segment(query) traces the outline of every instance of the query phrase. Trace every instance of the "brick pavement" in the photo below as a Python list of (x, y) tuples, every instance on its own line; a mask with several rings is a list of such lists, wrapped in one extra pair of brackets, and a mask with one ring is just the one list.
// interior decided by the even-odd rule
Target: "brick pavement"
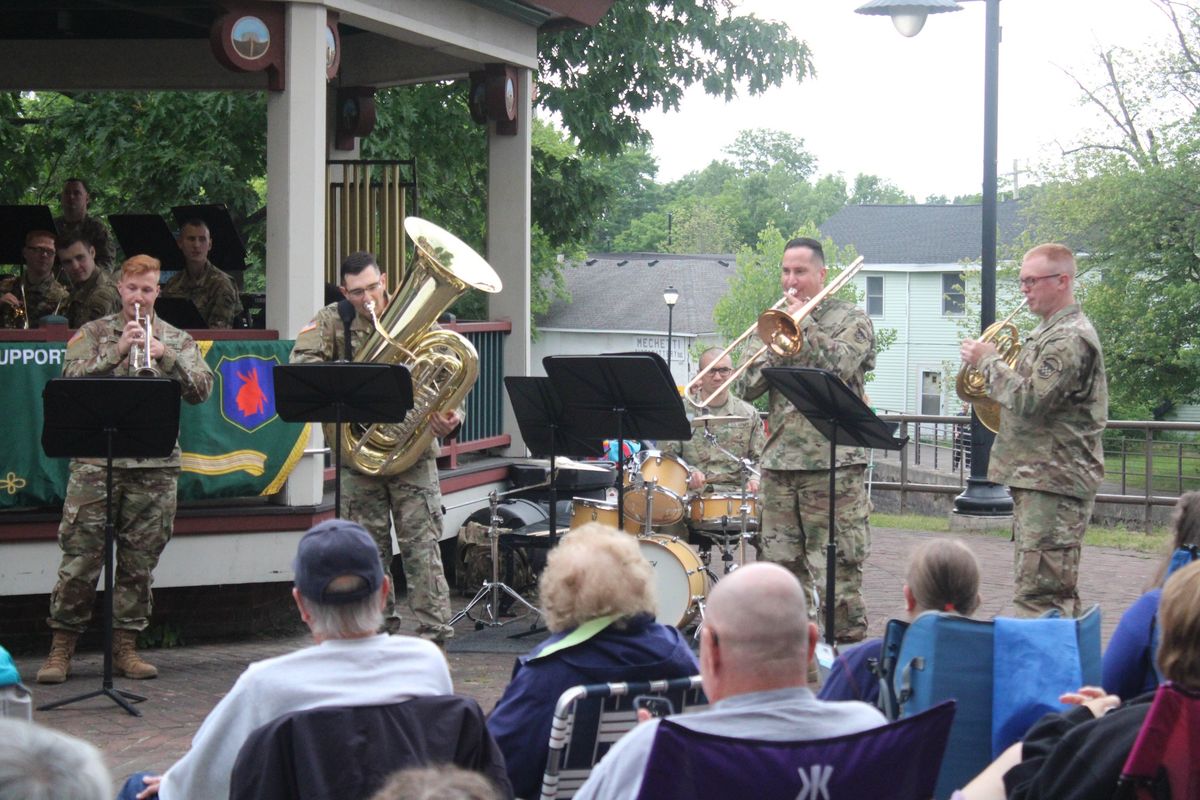
[[(201, 721), (249, 663), (303, 646), (309, 641), (302, 635), (267, 641), (241, 641), (148, 651), (147, 657), (160, 668), (160, 679), (140, 682), (117, 679), (116, 686), (147, 695), (148, 701), (139, 705), (144, 717), (132, 718), (105, 697), (54, 710), (35, 713), (35, 720), (91, 741), (105, 752), (114, 776), (121, 777), (137, 769), (162, 770), (184, 753)], [(1140, 594), (1155, 565), (1156, 557), (1102, 548), (1087, 547), (1083, 555), (1081, 592), (1086, 606), (1098, 601), (1102, 606), (1104, 642), (1108, 638), (1122, 610)], [(866, 567), (866, 593), (871, 616), (870, 633), (880, 635), (887, 617), (904, 614), (901, 592), (908, 552), (920, 541), (938, 534), (876, 528), (873, 532), (873, 550)], [(514, 656), (506, 654), (451, 653), (449, 659), (457, 691), (476, 698), (486, 711), (491, 708), (502, 692), (511, 671)], [(1011, 611), (1011, 544), (1003, 538), (973, 535), (966, 538), (983, 564), (983, 602), (978, 616), (988, 617)], [(89, 651), (76, 657), (71, 680), (58, 687), (36, 686), (31, 682), (42, 656), (18, 657), (17, 666), (35, 692), (35, 702), (39, 704), (88, 692), (101, 686), (102, 656)], [(469, 624), (460, 624), (459, 636), (471, 636)], [(458, 598), (456, 608), (466, 603)]]

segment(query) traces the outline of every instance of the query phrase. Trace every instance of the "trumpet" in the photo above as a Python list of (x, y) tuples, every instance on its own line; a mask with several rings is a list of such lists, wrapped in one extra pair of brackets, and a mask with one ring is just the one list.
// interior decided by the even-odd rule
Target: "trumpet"
[[(960, 369), (956, 379), (956, 392), (959, 398), (973, 405), (976, 415), (984, 426), (994, 433), (998, 433), (1000, 422), (1000, 405), (987, 395), (987, 384), (985, 376), (975, 367), (965, 364)], [(1027, 304), (1028, 297), (1005, 318), (988, 326), (981, 335), (978, 342), (994, 342), (1003, 361), (1011, 367), (1015, 365), (1022, 349), (1019, 332), (1012, 320)]]
[[(803, 336), (799, 324), (808, 316), (829, 296), (844, 287), (864, 265), (864, 258), (860, 256), (832, 281), (793, 313), (786, 311), (784, 307), (791, 296), (791, 290), (780, 301), (760, 315), (756, 322), (735, 340), (685, 387), (685, 396), (696, 407), (703, 408), (740, 378), (750, 366), (769, 352), (782, 356), (795, 355), (803, 347)], [(692, 399), (692, 390), (697, 387), (702, 377), (717, 363), (730, 354), (755, 332), (765, 344), (740, 364), (718, 388), (699, 400)]]
[(158, 377), (161, 373), (154, 364), (150, 350), (150, 343), (153, 337), (152, 319), (150, 315), (142, 316), (140, 312), (141, 304), (135, 302), (135, 320), (141, 329), (144, 345), (135, 341), (131, 346), (129, 353), (129, 362), (134, 375), (138, 377)]

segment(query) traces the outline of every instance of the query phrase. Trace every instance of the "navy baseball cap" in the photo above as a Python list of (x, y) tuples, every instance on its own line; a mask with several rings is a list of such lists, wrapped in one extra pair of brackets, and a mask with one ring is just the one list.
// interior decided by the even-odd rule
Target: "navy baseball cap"
[[(304, 597), (323, 604), (332, 605), (355, 602), (378, 592), (383, 583), (383, 571), (377, 547), (372, 538), (362, 526), (347, 520), (331, 519), (314, 526), (301, 539), (293, 565), (295, 586)], [(329, 584), (336, 578), (347, 575), (357, 576), (363, 580), (362, 586), (350, 591), (328, 592)]]

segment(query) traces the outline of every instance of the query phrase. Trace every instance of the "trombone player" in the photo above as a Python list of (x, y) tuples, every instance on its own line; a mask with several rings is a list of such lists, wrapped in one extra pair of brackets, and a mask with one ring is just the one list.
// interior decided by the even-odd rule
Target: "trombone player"
[[(117, 545), (113, 602), (113, 664), (116, 675), (137, 679), (156, 678), (157, 669), (140, 658), (135, 649), (137, 633), (147, 627), (152, 608), (152, 573), (172, 534), (181, 461), (179, 443), (166, 458), (117, 458), (113, 460), (113, 500)], [(191, 335), (151, 316), (159, 290), (160, 261), (147, 255), (137, 255), (123, 262), (118, 287), (122, 310), (84, 324), (68, 342), (62, 371), (65, 377), (113, 375), (129, 378), (150, 371), (180, 382), (182, 399), (191, 404), (203, 403), (212, 391), (213, 375)], [(63, 552), (56, 585), (52, 591), (48, 623), (54, 633), (50, 654), (37, 675), (38, 683), (61, 683), (67, 679), (76, 642), (90, 620), (103, 559), (106, 517), (106, 460), (79, 457), (71, 460), (58, 540)]]
[(1033, 617), (1055, 608), (1065, 616), (1078, 616), (1081, 607), (1077, 587), (1082, 539), (1104, 471), (1102, 436), (1107, 420), (1107, 383), (1101, 346), (1096, 331), (1073, 297), (1077, 266), (1072, 252), (1061, 244), (1043, 244), (1028, 250), (1021, 263), (1019, 283), (1031, 311), (1043, 320), (1026, 339), (1011, 367), (991, 341), (968, 339), (961, 343), (962, 362), (983, 374), (987, 395), (1000, 406), (1000, 427), (990, 454), (988, 480), (1009, 486), (1014, 504), (1014, 606), (1017, 616)]
[[(828, 441), (779, 391), (769, 390), (769, 433), (761, 458), (762, 538), (763, 558), (782, 564), (797, 576), (811, 598), (814, 589), (825, 589), (829, 515), (829, 469), (836, 467), (836, 505), (835, 540), (837, 545), (835, 615), (835, 635), (838, 642), (858, 642), (866, 636), (867, 620), (862, 588), (863, 565), (869, 553), (869, 501), (865, 487), (866, 455), (862, 448), (837, 448), (836, 465), (829, 464)], [(865, 374), (875, 366), (875, 335), (868, 314), (850, 303), (827, 295), (799, 323), (804, 343), (794, 355), (780, 356), (768, 349), (764, 360), (755, 361), (745, 372), (741, 395), (750, 401), (770, 389), (760, 369), (770, 366), (803, 366), (831, 370), (859, 395), (864, 396)], [(781, 281), (789, 315), (793, 316), (810, 300), (822, 292), (827, 274), (822, 244), (804, 236), (787, 242), (781, 264)], [(816, 618), (819, 608), (814, 602), (808, 610)]]

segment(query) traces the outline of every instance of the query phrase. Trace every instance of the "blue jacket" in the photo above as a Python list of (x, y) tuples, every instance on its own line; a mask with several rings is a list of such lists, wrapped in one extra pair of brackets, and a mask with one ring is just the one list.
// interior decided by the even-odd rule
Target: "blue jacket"
[(557, 700), (566, 689), (583, 684), (685, 677), (699, 672), (697, 660), (678, 630), (655, 622), (648, 615), (632, 619), (624, 630), (608, 627), (586, 641), (537, 660), (537, 654), (565, 637), (570, 630), (553, 635), (528, 654), (517, 659), (510, 682), (487, 720), (487, 726), (504, 756), (509, 777), (517, 798), (537, 797), (545, 769), (552, 718)]
[(1128, 700), (1155, 689), (1159, 683), (1154, 667), (1153, 626), (1161, 595), (1161, 589), (1154, 589), (1140, 596), (1123, 614), (1110, 639), (1103, 656), (1103, 671), (1102, 684), (1105, 690), (1118, 696), (1123, 700)]

